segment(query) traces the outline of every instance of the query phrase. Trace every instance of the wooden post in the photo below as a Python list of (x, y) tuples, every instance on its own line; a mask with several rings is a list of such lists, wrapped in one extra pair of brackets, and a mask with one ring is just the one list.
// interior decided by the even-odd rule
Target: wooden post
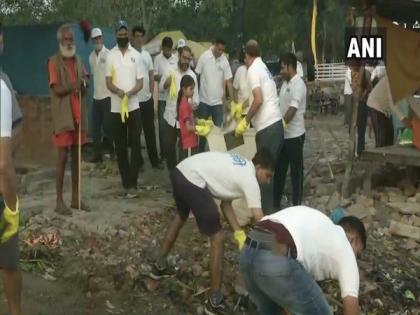
[[(349, 184), (354, 162), (355, 157), (356, 145), (356, 128), (359, 105), (360, 100), (361, 96), (362, 80), (365, 70), (365, 65), (366, 64), (362, 63), (358, 70), (358, 74), (352, 72), (351, 79), (352, 80), (351, 84), (353, 92), (353, 102), (350, 133), (350, 142), (348, 154), (348, 160), (346, 166), (345, 176), (344, 181), (342, 188), (342, 196), (346, 198), (349, 194)], [(370, 10), (366, 10), (364, 15), (363, 26), (363, 35), (369, 35), (371, 31), (372, 19), (372, 15)]]

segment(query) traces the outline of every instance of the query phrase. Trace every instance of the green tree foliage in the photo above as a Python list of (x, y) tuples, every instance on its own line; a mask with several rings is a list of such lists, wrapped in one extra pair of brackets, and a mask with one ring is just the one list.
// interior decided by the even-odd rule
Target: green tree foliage
[[(231, 52), (240, 48), (244, 41), (251, 38), (255, 38), (261, 43), (264, 56), (268, 58), (277, 57), (281, 52), (290, 51), (293, 41), (296, 49), (310, 54), (310, 32), (312, 13), (312, 0), (306, 0), (88, 0), (0, 0), (0, 7), (5, 25), (18, 24), (51, 23), (87, 20), (93, 25), (106, 26), (113, 26), (118, 19), (126, 19), (130, 25), (141, 24), (145, 27), (149, 38), (160, 31), (180, 29), (185, 33), (187, 37), (199, 41), (211, 41), (220, 36), (228, 42), (228, 47)], [(350, 0), (319, 0), (319, 11), (317, 25), (317, 41), (319, 58), (330, 59), (340, 59), (343, 54), (345, 18)]]

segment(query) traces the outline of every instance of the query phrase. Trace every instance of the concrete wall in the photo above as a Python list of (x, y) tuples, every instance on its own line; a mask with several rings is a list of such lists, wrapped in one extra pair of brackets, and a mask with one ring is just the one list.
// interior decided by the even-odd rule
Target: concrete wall
[(50, 105), (50, 101), (49, 97), (20, 96), (18, 97), (23, 116), (23, 120), (20, 140), (20, 145), (16, 153), (15, 161), (18, 166), (27, 165), (53, 166), (55, 162), (55, 151), (52, 144), (52, 122)]

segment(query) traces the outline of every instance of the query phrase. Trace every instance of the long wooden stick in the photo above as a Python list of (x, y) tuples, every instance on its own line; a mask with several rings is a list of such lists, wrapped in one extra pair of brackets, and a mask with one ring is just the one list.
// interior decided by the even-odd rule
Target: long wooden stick
[(81, 89), (79, 92), (80, 116), (78, 130), (78, 206), (79, 212), (81, 209), (81, 159), (82, 161), (81, 151), (82, 143), (81, 145), (82, 135), (82, 131), (81, 127), (82, 123), (82, 102)]

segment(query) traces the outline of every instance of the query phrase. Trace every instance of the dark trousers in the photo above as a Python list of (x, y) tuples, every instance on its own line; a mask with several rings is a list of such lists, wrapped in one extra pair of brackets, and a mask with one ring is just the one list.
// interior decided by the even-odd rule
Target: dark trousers
[[(148, 101), (139, 103), (140, 111), (140, 115), (141, 125), (140, 134), (142, 128), (145, 136), (146, 145), (149, 158), (150, 162), (151, 162), (152, 166), (156, 166), (159, 162), (159, 158), (157, 152), (156, 138), (154, 120), (154, 102), (152, 97)], [(140, 162), (144, 159), (140, 158)]]
[(367, 124), (368, 114), (368, 108), (365, 101), (360, 101), (358, 110), (357, 121), (357, 155), (360, 156), (360, 155), (365, 149), (365, 136)]
[(352, 94), (345, 94), (344, 97), (344, 109), (345, 111), (344, 116), (345, 114), (344, 120), (344, 124), (349, 125), (351, 124), (353, 103), (353, 99)]
[[(99, 100), (93, 99), (92, 118), (92, 127), (94, 146), (94, 152), (95, 158), (102, 158), (103, 150), (102, 143), (102, 139), (103, 131), (106, 136), (111, 137), (111, 133), (109, 123), (110, 109), (111, 105), (111, 101), (110, 97), (103, 99)], [(112, 153), (112, 142), (107, 139), (107, 144), (108, 142), (110, 146), (110, 150)]]
[(176, 166), (178, 162), (177, 157), (177, 148), (179, 145), (180, 134), (178, 129), (174, 126), (169, 125), (165, 120), (165, 135), (166, 155), (166, 159), (167, 167), (170, 172), (175, 169)]
[(369, 108), (369, 115), (371, 119), (373, 128), (374, 130), (376, 147), (380, 147), (389, 146), (393, 145), (394, 141), (394, 129), (392, 119), (392, 117), (389, 117), (373, 108)]
[[(121, 117), (119, 113), (111, 113), (111, 120), (118, 164), (123, 187), (126, 189), (133, 188), (137, 188), (137, 184), (140, 162), (141, 151), (140, 142), (140, 109), (137, 109), (129, 113), (129, 117), (124, 124), (121, 121)], [(131, 159), (128, 158), (128, 148), (131, 148)]]
[(160, 157), (161, 159), (165, 159), (166, 148), (165, 143), (165, 121), (163, 117), (166, 106), (166, 99), (165, 101), (159, 100), (158, 103), (158, 121), (159, 139)]
[(302, 204), (303, 190), (303, 149), (305, 137), (305, 133), (301, 136), (295, 138), (285, 139), (283, 145), (280, 155), (276, 165), (274, 177), (274, 207), (279, 208), (284, 191), (288, 169), (290, 163), (292, 188), (292, 197), (293, 207)]
[[(274, 165), (276, 165), (276, 162), (280, 155), (281, 150), (283, 143), (284, 133), (282, 121), (281, 120), (259, 131), (256, 135), (255, 142), (256, 140), (257, 151), (264, 147), (269, 150), (272, 156), (274, 161)], [(274, 191), (273, 180), (271, 180), (270, 184), (260, 186), (261, 192), (261, 196), (262, 208), (263, 212), (267, 215), (273, 213), (275, 209), (274, 208), (273, 203)]]
[[(211, 106), (207, 104), (201, 102), (198, 107), (197, 114), (199, 119), (207, 119), (210, 117), (213, 121), (215, 126), (220, 127), (222, 127), (223, 121), (223, 104)], [(199, 152), (204, 152), (207, 141), (206, 142), (206, 137), (199, 137)]]

